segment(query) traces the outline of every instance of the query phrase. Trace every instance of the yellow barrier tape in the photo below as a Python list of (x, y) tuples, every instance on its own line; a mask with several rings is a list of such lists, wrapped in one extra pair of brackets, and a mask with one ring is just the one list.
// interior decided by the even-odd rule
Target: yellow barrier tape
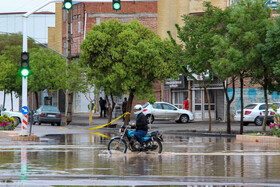
[(106, 124), (91, 128), (87, 129), (90, 130), (94, 130), (105, 127), (106, 126), (107, 126), (116, 121), (123, 117), (124, 116), (125, 118), (127, 114), (128, 115), (131, 113), (127, 112), (125, 113), (114, 120)]
[(94, 134), (108, 139), (111, 139), (111, 137), (101, 133), (91, 133), (92, 136)]

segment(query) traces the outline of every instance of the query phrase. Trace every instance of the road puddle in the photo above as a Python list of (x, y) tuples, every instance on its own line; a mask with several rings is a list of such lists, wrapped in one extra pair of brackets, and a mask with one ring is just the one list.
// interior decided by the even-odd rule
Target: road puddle
[[(116, 135), (108, 133), (103, 136), (96, 134), (83, 134), (49, 135), (42, 137), (41, 142), (37, 143), (31, 143), (17, 142), (8, 145), (3, 143), (0, 147), (0, 168), (2, 172), (2, 177), (16, 181), (21, 179), (24, 175), (26, 184), (30, 184), (38, 179), (43, 181), (48, 177), (52, 177), (57, 181), (64, 181), (65, 178), (78, 181), (85, 184), (81, 181), (94, 182), (99, 185), (101, 180), (105, 184), (113, 184), (118, 180), (120, 185), (191, 185), (198, 185), (219, 184), (219, 186), (234, 184), (238, 186), (244, 186), (245, 183), (255, 187), (258, 184), (280, 184), (279, 174), (280, 172), (280, 149), (276, 147), (249, 145), (240, 143), (236, 143), (234, 138), (222, 137), (205, 137), (174, 135), (164, 135), (163, 150), (162, 154), (139, 152), (115, 153), (111, 154), (107, 149), (109, 138)], [(45, 184), (53, 185), (50, 181)]]

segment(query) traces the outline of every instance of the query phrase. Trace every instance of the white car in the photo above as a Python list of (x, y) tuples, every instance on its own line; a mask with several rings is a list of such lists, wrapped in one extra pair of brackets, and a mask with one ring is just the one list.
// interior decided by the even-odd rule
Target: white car
[[(250, 123), (256, 123), (254, 124), (258, 126), (260, 125), (259, 120), (259, 116), (261, 116), (265, 114), (265, 103), (251, 103), (253, 104), (249, 104), (245, 107), (244, 108), (243, 121), (243, 125), (246, 126)], [(234, 118), (235, 121), (240, 121), (241, 119), (241, 110), (237, 110), (235, 115)]]
[(15, 122), (15, 127), (17, 127), (22, 121), (22, 113), (19, 112), (9, 111), (4, 110), (6, 109), (0, 108), (0, 114), (3, 115), (5, 114), (10, 117), (13, 117)]
[(193, 113), (187, 110), (180, 109), (173, 105), (169, 103), (165, 102), (156, 102), (153, 104), (147, 103), (144, 105), (143, 106), (143, 112), (146, 116), (147, 118), (152, 124), (154, 120), (174, 120), (177, 122), (186, 123), (194, 120), (194, 116)]

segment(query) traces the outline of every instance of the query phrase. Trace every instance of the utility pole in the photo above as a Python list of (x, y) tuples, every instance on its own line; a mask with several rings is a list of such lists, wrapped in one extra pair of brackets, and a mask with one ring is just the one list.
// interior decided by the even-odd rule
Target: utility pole
[[(71, 10), (67, 10), (67, 26), (66, 30), (67, 34), (66, 38), (67, 42), (67, 71), (66, 73), (68, 77), (70, 72), (71, 66), (71, 59), (72, 61), (71, 52), (71, 42), (72, 38), (71, 29)], [(72, 110), (73, 98), (73, 94), (68, 88), (66, 91), (66, 102), (65, 121), (65, 125), (68, 125), (71, 121), (72, 123)]]

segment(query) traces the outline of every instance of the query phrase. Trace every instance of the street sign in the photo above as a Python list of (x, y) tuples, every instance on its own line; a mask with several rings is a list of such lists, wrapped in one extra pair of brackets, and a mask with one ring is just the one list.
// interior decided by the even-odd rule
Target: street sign
[[(96, 104), (92, 103), (91, 108), (91, 110), (94, 110), (95, 109), (95, 105)], [(90, 109), (90, 104), (88, 104), (88, 109)]]
[(23, 106), (21, 109), (21, 113), (25, 115), (29, 113), (29, 108), (27, 106)]

